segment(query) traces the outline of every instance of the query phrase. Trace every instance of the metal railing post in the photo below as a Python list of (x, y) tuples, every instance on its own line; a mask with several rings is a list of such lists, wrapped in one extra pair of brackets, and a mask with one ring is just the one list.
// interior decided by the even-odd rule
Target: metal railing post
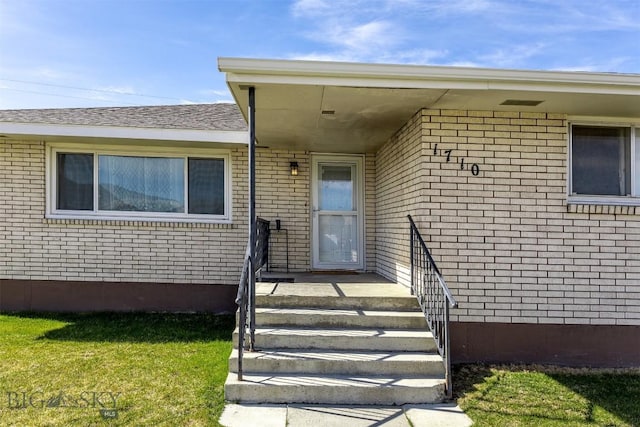
[(414, 287), (415, 285), (414, 278), (415, 274), (414, 269), (415, 269), (414, 258), (414, 232), (412, 228), (410, 228), (410, 278), (411, 288), (410, 286), (411, 295), (415, 295), (415, 291)]
[(452, 380), (451, 366), (450, 347), (450, 340), (449, 317), (449, 305), (446, 299), (443, 300), (445, 319), (444, 327), (445, 343), (445, 353), (446, 357), (445, 362), (445, 371), (447, 383), (446, 386), (446, 395), (449, 400), (453, 397)]
[(255, 274), (256, 234), (256, 213), (255, 198), (256, 194), (255, 183), (256, 168), (255, 155), (255, 87), (249, 87), (248, 99), (249, 143), (248, 151), (249, 187), (249, 202), (248, 211), (250, 256), (249, 267), (249, 319), (250, 337), (249, 350), (253, 352), (255, 341), (255, 286), (256, 278)]

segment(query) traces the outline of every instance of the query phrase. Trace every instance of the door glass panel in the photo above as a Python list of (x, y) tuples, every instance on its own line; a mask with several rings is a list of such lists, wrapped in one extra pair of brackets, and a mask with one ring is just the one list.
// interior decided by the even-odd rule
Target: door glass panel
[(353, 215), (320, 215), (319, 220), (319, 261), (325, 263), (343, 263), (341, 262), (353, 263), (358, 262), (358, 255), (357, 216)]
[(350, 165), (327, 165), (320, 164), (319, 167), (318, 187), (319, 209), (327, 211), (351, 211), (356, 210), (353, 177), (353, 167)]

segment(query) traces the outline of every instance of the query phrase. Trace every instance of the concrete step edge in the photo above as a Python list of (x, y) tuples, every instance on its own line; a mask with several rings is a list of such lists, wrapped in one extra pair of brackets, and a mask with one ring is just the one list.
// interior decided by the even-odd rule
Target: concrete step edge
[(244, 381), (238, 381), (236, 374), (230, 372), (225, 383), (225, 396), (227, 400), (241, 402), (282, 403), (292, 403), (361, 404), (365, 405), (374, 404), (379, 405), (383, 404), (398, 405), (409, 403), (434, 403), (443, 401), (445, 378), (420, 377), (412, 378), (400, 378), (373, 376), (363, 376), (359, 377), (339, 375), (324, 376), (310, 375), (278, 375), (268, 374), (262, 375), (244, 374)]
[(256, 295), (256, 307), (296, 307), (319, 308), (342, 308), (384, 310), (412, 311), (418, 309), (418, 303), (415, 297), (411, 296), (403, 297), (367, 297), (363, 296), (357, 297), (317, 296), (277, 295)]
[(259, 326), (284, 326), (289, 325), (293, 326), (326, 327), (363, 328), (361, 327), (384, 328), (427, 329), (427, 323), (422, 313), (408, 312), (377, 312), (361, 310), (319, 309), (311, 310), (271, 308), (256, 309), (256, 321)]
[[(261, 349), (283, 348), (294, 349), (333, 350), (389, 351), (413, 351), (434, 352), (437, 346), (431, 336), (424, 333), (398, 335), (389, 333), (377, 336), (373, 332), (368, 335), (330, 334), (315, 331), (304, 334), (298, 334), (287, 333), (293, 329), (278, 328), (276, 332), (266, 333), (257, 331), (255, 341), (256, 348)], [(234, 347), (238, 340), (237, 334), (233, 334)]]
[[(265, 372), (276, 373), (292, 373), (316, 375), (323, 374), (376, 375), (403, 376), (410, 375), (444, 375), (445, 370), (442, 358), (436, 353), (408, 352), (317, 351), (313, 352), (301, 350), (278, 349), (249, 352), (245, 352), (243, 360), (243, 371), (251, 373)], [(228, 364), (230, 372), (237, 372), (238, 352), (235, 348), (231, 353)]]

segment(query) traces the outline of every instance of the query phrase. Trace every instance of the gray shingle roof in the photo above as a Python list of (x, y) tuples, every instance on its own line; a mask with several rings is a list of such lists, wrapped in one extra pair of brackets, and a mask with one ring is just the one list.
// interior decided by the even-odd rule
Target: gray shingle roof
[(237, 105), (229, 103), (219, 103), (217, 104), (204, 104), (126, 107), (41, 109), (0, 110), (0, 122), (32, 123), (45, 124), (130, 127), (143, 128), (178, 129), (231, 131), (243, 131), (247, 129), (247, 125)]

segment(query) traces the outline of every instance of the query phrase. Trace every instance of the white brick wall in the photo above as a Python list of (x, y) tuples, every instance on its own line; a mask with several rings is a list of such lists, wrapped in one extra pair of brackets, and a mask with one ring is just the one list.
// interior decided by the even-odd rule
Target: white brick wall
[[(233, 284), (237, 282), (245, 244), (237, 245), (238, 241), (246, 241), (246, 203), (236, 190), (233, 195), (234, 224), (190, 224), (138, 221), (64, 220), (45, 219), (45, 147), (43, 142), (4, 140), (0, 145), (0, 279), (132, 281), (148, 282)], [(240, 151), (233, 151), (233, 183), (246, 181)]]
[[(633, 208), (582, 206), (566, 206), (567, 123), (564, 116), (556, 114), (479, 111), (422, 110), (377, 153), (377, 184), (378, 272), (404, 280), (407, 271), (408, 235), (405, 214), (412, 213), (462, 308), (453, 312), (453, 320), (524, 323), (596, 324), (640, 325), (640, 215)], [(475, 162), (479, 168), (479, 176), (474, 176), (469, 168)]]
[(409, 281), (408, 222), (406, 215), (410, 214), (417, 220), (421, 212), (423, 195), (421, 178), (423, 173), (420, 163), (423, 156), (423, 149), (421, 141), (421, 114), (417, 114), (382, 147), (376, 155), (376, 261), (378, 273), (406, 285)]
[[(256, 156), (256, 208), (258, 216), (272, 222), (270, 227), (275, 228), (275, 220), (280, 219), (283, 228), (288, 229), (289, 247), (289, 268), (291, 272), (302, 271), (308, 271), (310, 260), (310, 226), (309, 222), (310, 182), (310, 157), (308, 152), (258, 149)], [(271, 261), (275, 271), (285, 271), (286, 261), (286, 240), (284, 234), (273, 231), (271, 241)], [(290, 164), (293, 160), (299, 163), (299, 176), (290, 176)], [(240, 192), (246, 197), (247, 186)]]
[[(128, 281), (180, 283), (237, 284), (247, 239), (247, 149), (242, 148), (231, 150), (232, 175), (233, 224), (193, 224), (147, 221), (73, 220), (45, 219), (45, 142), (4, 140), (0, 144), (0, 279)], [(289, 232), (290, 271), (308, 271), (310, 267), (310, 230), (309, 217), (310, 156), (308, 152), (258, 149), (256, 154), (257, 172), (257, 193), (256, 208), (258, 216), (271, 221), (274, 228), (277, 217)], [(375, 267), (375, 156), (367, 156), (365, 163), (367, 201), (366, 205), (367, 265), (372, 271)], [(285, 269), (285, 239), (274, 231), (271, 248), (272, 263), (280, 272)], [(300, 174), (296, 177), (290, 176), (289, 161), (298, 161)]]

